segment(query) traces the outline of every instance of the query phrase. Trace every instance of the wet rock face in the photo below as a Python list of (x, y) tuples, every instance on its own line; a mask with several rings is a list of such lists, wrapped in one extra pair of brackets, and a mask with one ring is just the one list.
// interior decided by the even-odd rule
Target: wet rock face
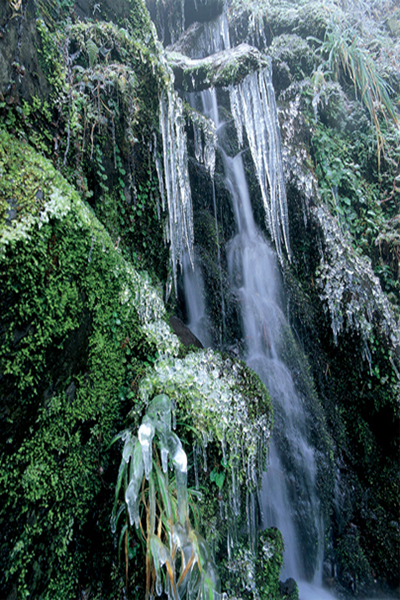
[(206, 22), (212, 20), (222, 13), (223, 9), (223, 0), (198, 0), (195, 2), (192, 0), (146, 0), (146, 5), (157, 30), (158, 36), (165, 46), (175, 42), (186, 29), (195, 22)]
[(202, 348), (203, 347), (200, 341), (184, 323), (179, 318), (175, 316), (171, 316), (169, 323), (174, 332), (179, 338), (183, 345), (187, 347), (190, 346), (194, 346), (198, 348)]
[(36, 94), (42, 99), (46, 99), (51, 91), (44, 74), (40, 58), (41, 42), (34, 17), (35, 9), (33, 0), (29, 0), (23, 13), (14, 14), (7, 2), (3, 2), (0, 8), (0, 94), (6, 99), (8, 104), (18, 103), (20, 97), (27, 99)]

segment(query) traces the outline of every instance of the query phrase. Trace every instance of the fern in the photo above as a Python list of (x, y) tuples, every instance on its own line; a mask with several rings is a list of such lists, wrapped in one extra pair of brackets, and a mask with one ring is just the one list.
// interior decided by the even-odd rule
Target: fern
[(97, 61), (99, 52), (99, 49), (93, 40), (89, 38), (86, 42), (86, 50), (88, 55), (90, 68), (93, 68)]

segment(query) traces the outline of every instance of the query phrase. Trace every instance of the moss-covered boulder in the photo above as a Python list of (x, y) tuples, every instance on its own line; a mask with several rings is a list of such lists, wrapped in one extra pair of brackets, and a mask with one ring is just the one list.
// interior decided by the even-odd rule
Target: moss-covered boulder
[[(113, 543), (108, 529), (111, 491), (114, 475), (112, 458), (104, 450), (135, 401), (136, 411), (141, 412), (135, 389), (147, 362), (156, 356), (158, 342), (167, 341), (168, 348), (179, 348), (179, 342), (162, 319), (165, 309), (158, 294), (145, 277), (137, 274), (125, 261), (92, 211), (52, 165), (24, 142), (20, 142), (2, 130), (0, 134), (1, 210), (0, 257), (1, 269), (0, 381), (1, 427), (0, 447), (1, 475), (1, 570), (0, 588), (4, 594), (14, 591), (20, 599), (34, 594), (44, 598), (55, 598), (62, 587), (64, 598), (75, 597), (79, 587), (90, 581), (100, 589), (110, 587), (113, 574)], [(100, 575), (104, 560), (111, 561), (104, 576)]]

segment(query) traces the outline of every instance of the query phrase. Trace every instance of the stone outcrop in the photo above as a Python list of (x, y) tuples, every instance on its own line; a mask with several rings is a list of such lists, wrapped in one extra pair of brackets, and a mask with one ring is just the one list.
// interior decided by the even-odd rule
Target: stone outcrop
[(257, 49), (246, 44), (242, 44), (230, 50), (222, 51), (202, 59), (191, 59), (184, 55), (176, 52), (167, 53), (168, 61), (172, 68), (175, 76), (175, 84), (178, 89), (183, 89), (188, 92), (199, 91), (212, 87), (219, 87), (238, 84), (241, 81), (250, 73), (269, 65), (268, 58), (264, 57)]

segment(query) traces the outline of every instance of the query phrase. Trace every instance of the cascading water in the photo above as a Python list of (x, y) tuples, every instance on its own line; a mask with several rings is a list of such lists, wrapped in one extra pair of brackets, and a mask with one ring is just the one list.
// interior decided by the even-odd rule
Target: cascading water
[[(270, 447), (270, 465), (263, 482), (262, 498), (263, 526), (277, 526), (283, 534), (286, 548), (283, 576), (295, 578), (299, 584), (301, 600), (333, 598), (321, 588), (321, 567), (323, 555), (323, 523), (316, 485), (317, 468), (313, 448), (308, 440), (307, 421), (303, 398), (296, 389), (289, 367), (282, 360), (289, 325), (281, 308), (280, 274), (276, 254), (257, 227), (254, 220), (241, 152), (231, 158), (219, 144), (218, 150), (223, 161), (226, 187), (232, 199), (237, 232), (227, 245), (228, 268), (231, 288), (240, 303), (246, 363), (261, 377), (270, 393), (275, 411), (274, 440)], [(238, 130), (239, 144), (243, 122), (251, 150), (261, 187), (271, 237), (276, 240), (281, 239), (288, 250), (286, 198), (284, 194), (275, 102), (271, 95), (271, 72), (249, 76), (253, 79), (241, 88), (230, 89), (231, 107)], [(220, 123), (215, 90), (205, 90), (201, 95), (203, 113), (214, 121), (217, 131), (222, 131), (225, 125)], [(238, 110), (244, 110), (248, 113), (257, 100), (254, 95), (263, 101), (258, 121), (248, 114), (241, 118)], [(257, 78), (266, 93), (257, 88)], [(265, 117), (268, 123), (259, 120)]]
[[(231, 284), (241, 304), (246, 363), (256, 371), (267, 386), (277, 414), (275, 436), (282, 441), (272, 443), (270, 451), (271, 469), (265, 475), (262, 497), (265, 526), (277, 526), (283, 533), (286, 545), (284, 577), (293, 577), (300, 581), (314, 576), (317, 571), (319, 548), (323, 547), (323, 531), (315, 482), (316, 470), (313, 450), (307, 440), (306, 421), (302, 400), (296, 391), (290, 371), (280, 358), (282, 347), (282, 332), (287, 325), (285, 317), (279, 305), (279, 272), (275, 253), (255, 226), (241, 155), (232, 158), (224, 156), (227, 183), (232, 193), (238, 232), (228, 245), (228, 261)], [(307, 550), (307, 561), (301, 561), (305, 546)]]

